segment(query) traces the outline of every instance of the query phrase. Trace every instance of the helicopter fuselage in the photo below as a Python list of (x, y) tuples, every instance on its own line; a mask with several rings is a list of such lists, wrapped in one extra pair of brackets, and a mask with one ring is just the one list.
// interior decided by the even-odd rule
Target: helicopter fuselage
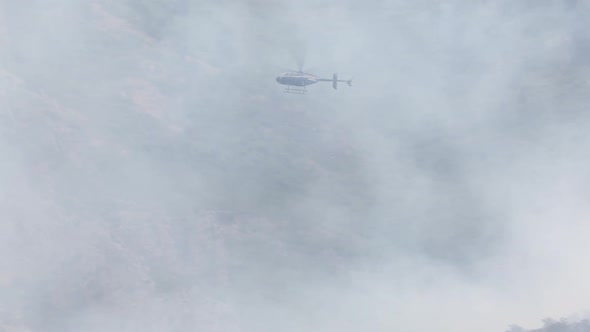
[(316, 83), (321, 80), (321, 79), (313, 75), (300, 72), (288, 72), (282, 74), (275, 79), (278, 83), (283, 85), (298, 86), (302, 87)]

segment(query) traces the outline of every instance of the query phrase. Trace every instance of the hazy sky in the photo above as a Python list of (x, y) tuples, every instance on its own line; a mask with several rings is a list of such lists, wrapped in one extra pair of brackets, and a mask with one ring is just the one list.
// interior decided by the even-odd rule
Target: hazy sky
[[(410, 1), (261, 0), (241, 1), (148, 1), (0, 0), (0, 330), (12, 331), (426, 331), (504, 331), (511, 323), (534, 328), (545, 318), (587, 314), (590, 304), (588, 254), (590, 173), (588, 95), (590, 87), (590, 36), (586, 28), (590, 1)], [(322, 77), (354, 78), (353, 87), (320, 83), (310, 86), (306, 95), (285, 94), (274, 77), (299, 66)]]

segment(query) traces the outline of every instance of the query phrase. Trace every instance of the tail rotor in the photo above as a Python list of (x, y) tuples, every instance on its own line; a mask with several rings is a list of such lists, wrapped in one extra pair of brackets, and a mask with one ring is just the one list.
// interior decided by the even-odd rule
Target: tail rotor
[(332, 80), (332, 85), (334, 89), (337, 89), (337, 83), (339, 82), (343, 82), (347, 83), (348, 86), (352, 87), (352, 79), (346, 80), (339, 80), (338, 78), (338, 74), (334, 72)]

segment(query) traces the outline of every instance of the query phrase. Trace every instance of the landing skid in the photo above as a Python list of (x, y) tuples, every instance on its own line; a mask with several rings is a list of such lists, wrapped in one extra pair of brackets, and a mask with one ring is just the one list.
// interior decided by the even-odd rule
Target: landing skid
[(305, 86), (301, 87), (295, 86), (289, 86), (283, 91), (286, 93), (301, 94), (305, 94), (306, 92)]

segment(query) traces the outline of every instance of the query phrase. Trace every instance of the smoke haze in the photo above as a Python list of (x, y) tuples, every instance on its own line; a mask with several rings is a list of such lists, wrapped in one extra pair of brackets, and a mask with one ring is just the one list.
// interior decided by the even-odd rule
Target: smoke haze
[[(0, 331), (386, 331), (401, 330), (506, 331), (512, 323), (534, 329), (547, 317), (587, 316), (590, 309), (589, 225), (590, 209), (590, 115), (587, 108), (590, 83), (589, 1), (472, 1), (324, 0), (318, 1), (108, 0), (0, 1)], [(353, 87), (312, 84), (305, 95), (285, 94), (275, 80), (280, 73), (300, 68), (323, 77), (354, 78)]]

